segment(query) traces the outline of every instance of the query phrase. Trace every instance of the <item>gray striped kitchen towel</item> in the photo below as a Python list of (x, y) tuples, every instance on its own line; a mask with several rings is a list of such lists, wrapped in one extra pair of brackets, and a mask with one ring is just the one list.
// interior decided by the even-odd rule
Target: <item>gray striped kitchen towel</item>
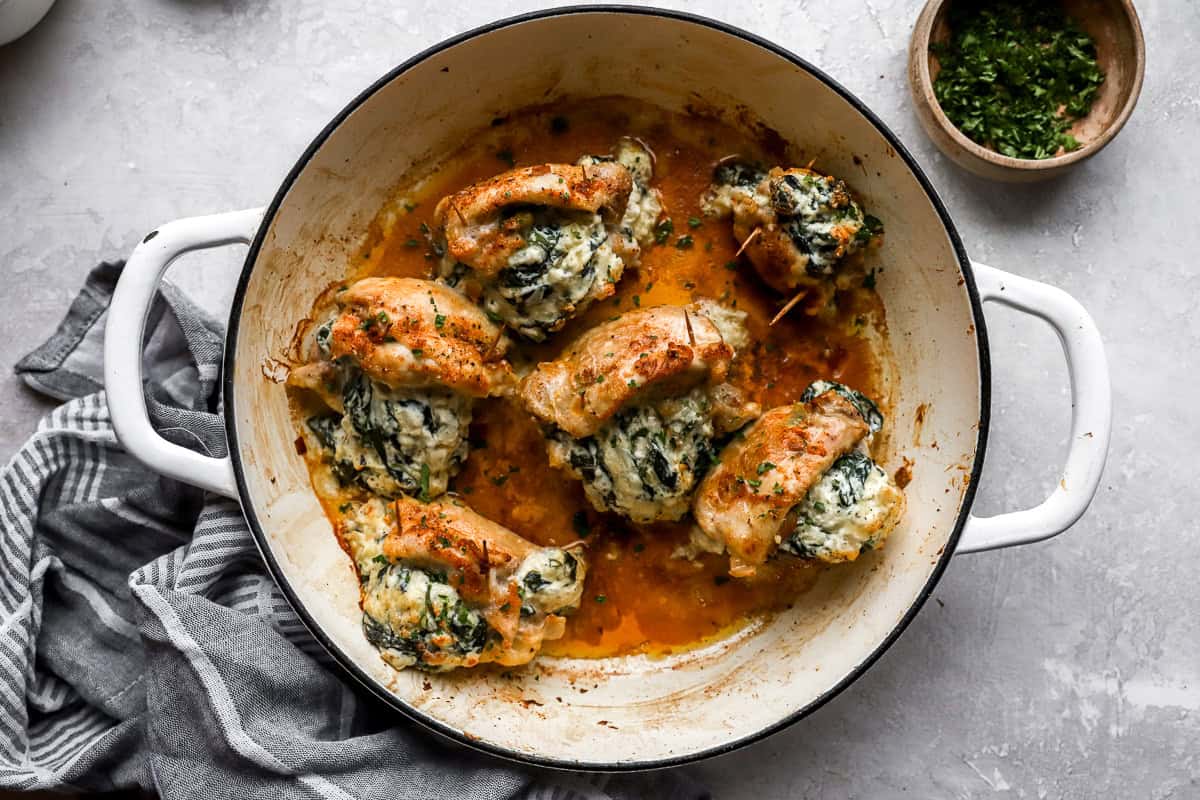
[[(265, 573), (237, 504), (152, 474), (123, 451), (111, 427), (101, 384), (103, 318), (122, 265), (102, 264), (94, 270), (54, 336), (17, 364), (17, 372), (32, 389), (65, 402), (48, 416), (0, 473), (0, 787), (100, 790), (138, 786), (169, 798), (335, 797), (340, 798), (696, 798), (705, 793), (680, 772), (611, 777), (528, 770), (438, 741), (346, 684)], [(147, 400), (152, 420), (164, 437), (215, 456), (225, 454), (226, 444), (218, 413), (221, 327), (166, 283), (148, 319), (146, 347)]]

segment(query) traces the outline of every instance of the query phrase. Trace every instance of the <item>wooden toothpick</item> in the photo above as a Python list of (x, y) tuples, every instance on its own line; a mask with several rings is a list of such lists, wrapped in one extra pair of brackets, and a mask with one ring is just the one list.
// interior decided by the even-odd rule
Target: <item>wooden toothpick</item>
[(789, 312), (801, 299), (807, 295), (808, 290), (802, 290), (791, 298), (775, 316), (770, 322), (768, 326), (773, 326)]
[(740, 257), (746, 248), (762, 231), (761, 227), (756, 227), (741, 244), (735, 254), (735, 258)]

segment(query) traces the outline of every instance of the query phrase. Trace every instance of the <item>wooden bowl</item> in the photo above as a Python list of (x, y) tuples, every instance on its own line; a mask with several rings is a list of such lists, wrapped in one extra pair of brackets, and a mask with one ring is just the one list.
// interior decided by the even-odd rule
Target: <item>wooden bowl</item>
[(1138, 99), (1143, 81), (1145, 57), (1142, 29), (1131, 0), (1063, 0), (1062, 5), (1067, 14), (1096, 41), (1098, 62), (1106, 77), (1087, 116), (1077, 121), (1068, 131), (1083, 145), (1074, 151), (1046, 159), (1020, 159), (1003, 155), (974, 142), (958, 130), (942, 110), (934, 94), (933, 83), (939, 69), (937, 58), (930, 52), (930, 42), (945, 42), (950, 36), (947, 13), (953, 0), (929, 0), (917, 20), (911, 39), (909, 53), (909, 82), (918, 117), (926, 132), (943, 153), (960, 166), (981, 177), (1008, 182), (1033, 182), (1056, 176), (1097, 153), (1115, 137), (1130, 116)]

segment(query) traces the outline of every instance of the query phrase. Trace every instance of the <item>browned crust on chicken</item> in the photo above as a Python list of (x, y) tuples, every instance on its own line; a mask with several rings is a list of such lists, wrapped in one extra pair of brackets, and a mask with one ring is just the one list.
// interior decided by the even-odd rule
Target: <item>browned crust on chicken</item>
[(509, 256), (527, 244), (515, 220), (506, 225), (500, 221), (501, 212), (508, 206), (528, 205), (594, 213), (604, 210), (621, 213), (633, 185), (632, 176), (624, 166), (615, 162), (602, 162), (584, 166), (561, 164), (545, 164), (513, 169), (467, 187), (442, 199), (435, 209), (434, 222), (445, 238), (448, 255), (485, 276), (492, 276), (508, 265)]
[[(724, 545), (731, 557), (731, 574), (740, 577), (751, 575), (777, 549), (782, 531), (794, 523), (791, 511), (838, 458), (851, 450), (867, 435), (869, 428), (850, 402), (834, 392), (827, 392), (808, 402), (770, 409), (723, 451), (718, 462), (701, 483), (692, 509), (697, 522), (706, 535)], [(760, 474), (760, 465), (773, 465)]]
[(536, 550), (537, 546), (508, 529), (482, 516), (455, 499), (444, 498), (427, 503), (403, 496), (394, 502), (395, 526), (383, 541), (383, 553), (389, 560), (402, 561), (447, 571), (450, 582), (465, 600), (478, 607), (489, 625), (500, 634), (502, 641), (484, 651), (481, 661), (494, 661), (509, 666), (527, 663), (537, 654), (543, 641), (561, 638), (565, 630), (565, 619), (553, 614), (530, 617), (521, 617), (522, 602), (515, 574), (523, 559)]
[(514, 570), (521, 560), (535, 550), (536, 546), (508, 529), (478, 514), (457, 500), (445, 498), (427, 503), (403, 496), (394, 503), (396, 526), (384, 541), (383, 550), (387, 558), (453, 570), (458, 579), (456, 587), (462, 596), (473, 603), (480, 603), (492, 596), (487, 578), (493, 570)]
[(516, 381), (504, 356), (509, 346), (501, 328), (489, 320), (484, 312), (456, 291), (431, 281), (411, 278), (369, 278), (357, 282), (337, 296), (342, 311), (331, 328), (330, 347), (333, 358), (351, 356), (369, 377), (393, 387), (444, 386), (471, 397), (506, 394)]
[(519, 393), (528, 411), (543, 421), (554, 425), (576, 438), (592, 435), (611, 417), (632, 400), (681, 394), (701, 382), (719, 383), (724, 379), (735, 351), (725, 343), (713, 321), (697, 311), (677, 306), (663, 306), (632, 311), (585, 332), (559, 359), (541, 364), (521, 382)]

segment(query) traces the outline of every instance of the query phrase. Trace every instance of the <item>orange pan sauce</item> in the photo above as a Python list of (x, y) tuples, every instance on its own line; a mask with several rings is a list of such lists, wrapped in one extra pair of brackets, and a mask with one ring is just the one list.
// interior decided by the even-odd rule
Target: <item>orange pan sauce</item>
[[(520, 345), (532, 361), (551, 359), (580, 332), (621, 312), (635, 308), (712, 298), (747, 312), (752, 346), (736, 360), (731, 380), (766, 409), (795, 401), (813, 379), (835, 379), (882, 399), (880, 341), (886, 341), (883, 308), (874, 290), (856, 289), (838, 294), (836, 315), (819, 319), (795, 311), (773, 326), (767, 325), (785, 300), (761, 285), (747, 262), (737, 263), (730, 222), (705, 219), (698, 205), (716, 160), (733, 152), (780, 164), (781, 155), (714, 120), (670, 113), (619, 98), (531, 109), (500, 119), (430, 173), (399, 183), (392, 202), (378, 215), (348, 272), (351, 279), (377, 275), (431, 277), (435, 261), (426, 235), (437, 200), (452, 191), (516, 165), (574, 161), (582, 155), (610, 153), (621, 135), (640, 138), (656, 155), (653, 185), (660, 189), (674, 230), (666, 242), (645, 249), (640, 268), (627, 268), (615, 296), (597, 304), (543, 345)], [(697, 562), (671, 558), (672, 550), (686, 542), (690, 521), (636, 527), (616, 515), (594, 511), (576, 480), (549, 467), (540, 430), (532, 418), (511, 401), (487, 400), (475, 405), (468, 462), (450, 485), (473, 509), (541, 545), (563, 545), (584, 538), (589, 567), (583, 603), (569, 620), (564, 639), (546, 644), (543, 653), (580, 657), (602, 657), (635, 652), (662, 654), (687, 649), (731, 633), (756, 616), (799, 603), (821, 568), (786, 556), (771, 561), (752, 582), (727, 578), (728, 557), (704, 555)], [(341, 495), (322, 497), (324, 508), (335, 519)]]

